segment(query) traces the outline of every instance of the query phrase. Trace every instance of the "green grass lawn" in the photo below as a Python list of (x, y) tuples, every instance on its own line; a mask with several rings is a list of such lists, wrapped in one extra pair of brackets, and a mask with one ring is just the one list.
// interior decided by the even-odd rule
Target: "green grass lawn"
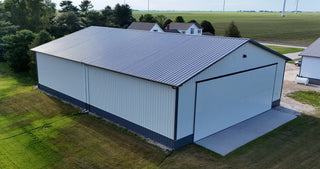
[(278, 46), (268, 46), (267, 44), (266, 48), (267, 47), (275, 51), (276, 51), (281, 54), (285, 54), (290, 53), (300, 52), (304, 50), (305, 49), (297, 48), (282, 47)]
[[(280, 13), (256, 13), (234, 12), (183, 12), (154, 11), (149, 12), (155, 16), (162, 14), (173, 20), (177, 16), (183, 16), (186, 22), (194, 19), (200, 22), (203, 20), (207, 20), (211, 22), (216, 30), (216, 35), (223, 36), (226, 28), (231, 21), (235, 21), (243, 37), (250, 38), (261, 42), (265, 42), (285, 44), (307, 46), (317, 39), (320, 35), (320, 13), (301, 13), (297, 14), (291, 13), (287, 13), (285, 17), (280, 17)], [(137, 21), (141, 14), (145, 14), (148, 12), (142, 11), (134, 11), (133, 14)]]
[(297, 92), (289, 93), (287, 96), (292, 98), (300, 102), (311, 105), (318, 109), (319, 111), (319, 112), (317, 116), (320, 118), (320, 93), (315, 91), (295, 91)]
[(238, 149), (225, 157), (220, 156), (194, 144), (187, 146), (166, 157), (168, 153), (155, 146), (150, 144), (127, 130), (98, 118), (86, 114), (82, 114), (80, 110), (55, 98), (46, 95), (38, 91), (32, 90), (32, 86), (24, 76), (10, 73), (5, 64), (0, 63), (0, 96), (0, 168), (79, 168), (256, 168), (319, 168), (320, 164), (319, 156), (320, 152), (320, 119), (312, 116), (302, 116), (266, 135)]

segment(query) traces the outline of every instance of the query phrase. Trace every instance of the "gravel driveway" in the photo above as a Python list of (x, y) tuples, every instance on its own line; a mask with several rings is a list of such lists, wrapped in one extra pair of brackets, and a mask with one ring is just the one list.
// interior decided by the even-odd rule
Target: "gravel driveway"
[(320, 87), (318, 86), (308, 85), (308, 86), (297, 84), (295, 82), (296, 75), (299, 74), (299, 67), (295, 66), (294, 64), (288, 63), (286, 65), (282, 94), (281, 102), (280, 104), (285, 107), (291, 109), (301, 112), (305, 114), (315, 114), (316, 110), (313, 106), (306, 104), (301, 103), (293, 99), (286, 96), (289, 93), (296, 91), (302, 91), (313, 90), (319, 92), (320, 92)]

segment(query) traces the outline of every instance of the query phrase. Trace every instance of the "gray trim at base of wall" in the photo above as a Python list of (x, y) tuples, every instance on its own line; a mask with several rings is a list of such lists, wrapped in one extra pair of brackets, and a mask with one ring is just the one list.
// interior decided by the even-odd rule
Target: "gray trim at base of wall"
[(175, 141), (174, 145), (174, 149), (178, 149), (189, 144), (193, 143), (194, 138), (194, 134), (192, 134), (190, 135)]
[(273, 101), (272, 104), (272, 108), (279, 106), (280, 106), (280, 98), (279, 100)]
[(38, 83), (38, 88), (43, 91), (53, 95), (63, 100), (80, 107), (84, 109), (85, 109), (89, 106), (87, 104), (79, 100), (62, 93), (50, 88), (45, 86)]
[(134, 132), (142, 135), (168, 147), (173, 149), (174, 147), (174, 140), (171, 139), (157, 133), (148, 129), (133, 123), (129, 121), (117, 116), (107, 112), (103, 110), (93, 106), (90, 106), (90, 112), (92, 112), (98, 115), (99, 116), (109, 120), (122, 126)]
[(320, 79), (308, 78), (309, 79), (309, 83), (312, 84), (316, 85), (320, 85)]
[(40, 84), (38, 84), (38, 88), (65, 101), (69, 102), (84, 109), (89, 107), (91, 112), (98, 115), (99, 116), (109, 120), (122, 126), (145, 137), (149, 138), (153, 140), (170, 148), (175, 150), (193, 142), (193, 134), (175, 141), (169, 138), (159, 134), (153, 131), (133, 123), (129, 121), (98, 108), (91, 105), (89, 105), (81, 101), (69, 96), (50, 88)]

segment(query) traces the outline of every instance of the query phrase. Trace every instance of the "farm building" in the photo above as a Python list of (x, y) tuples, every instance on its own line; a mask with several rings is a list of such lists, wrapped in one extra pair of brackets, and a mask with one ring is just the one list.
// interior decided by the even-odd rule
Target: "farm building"
[(320, 85), (320, 38), (314, 42), (306, 49), (299, 55), (303, 57), (302, 58), (299, 76), (301, 77), (308, 78), (310, 84), (315, 84)]
[(160, 26), (156, 23), (139, 22), (138, 22), (132, 22), (128, 28), (128, 29), (143, 30), (157, 32), (164, 32)]
[(280, 54), (269, 49), (250, 39), (169, 34), (134, 30), (99, 27), (90, 27), (32, 49), (36, 52), (38, 73), (38, 85), (40, 89), (81, 107), (123, 126), (131, 130), (171, 148), (175, 149), (196, 141), (245, 120), (260, 114), (280, 104), (281, 93), (285, 66), (287, 58)]
[(203, 29), (200, 24), (196, 23), (183, 23), (171, 22), (171, 23), (167, 25), (165, 33), (166, 32), (170, 32), (177, 31), (182, 34), (193, 35), (202, 35), (202, 31)]

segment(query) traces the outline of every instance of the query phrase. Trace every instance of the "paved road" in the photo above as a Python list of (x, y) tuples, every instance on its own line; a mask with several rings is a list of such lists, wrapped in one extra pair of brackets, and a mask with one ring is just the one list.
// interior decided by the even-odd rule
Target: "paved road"
[(294, 60), (295, 59), (301, 58), (302, 57), (298, 55), (302, 52), (297, 52), (295, 53), (291, 53), (283, 54), (286, 56)]
[(260, 44), (271, 46), (278, 46), (283, 47), (296, 48), (306, 49), (308, 47), (296, 46), (285, 45), (275, 44), (266, 43), (262, 43)]

